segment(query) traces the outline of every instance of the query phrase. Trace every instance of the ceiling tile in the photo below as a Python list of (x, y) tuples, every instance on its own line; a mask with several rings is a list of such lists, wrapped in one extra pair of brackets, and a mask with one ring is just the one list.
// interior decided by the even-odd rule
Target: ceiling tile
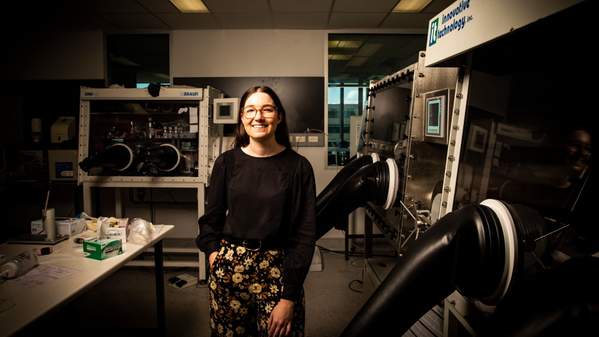
[(437, 14), (445, 9), (451, 5), (456, 0), (433, 0), (428, 6), (424, 8), (423, 13), (431, 13), (436, 15)]
[(147, 10), (143, 7), (135, 0), (94, 0), (86, 2), (80, 1), (88, 4), (88, 8), (94, 12), (101, 13), (147, 13)]
[(293, 29), (323, 29), (327, 28), (328, 13), (324, 12), (317, 13), (274, 13), (274, 28)]
[(227, 13), (262, 14), (270, 12), (267, 0), (204, 0), (204, 2), (208, 8), (212, 13)]
[(168, 29), (169, 27), (158, 18), (150, 14), (107, 14), (103, 16), (108, 22), (113, 24), (117, 27), (121, 29)]
[(155, 14), (166, 23), (172, 29), (218, 29), (222, 28), (221, 26), (215, 18), (213, 14), (208, 14), (204, 13), (200, 14), (194, 13), (181, 13), (177, 14), (167, 13), (159, 13)]
[(156, 13), (181, 13), (169, 0), (137, 0), (141, 5), (151, 12)]
[(356, 54), (356, 55), (369, 57), (373, 55), (379, 51), (380, 49), (384, 47), (384, 44), (380, 43), (366, 43), (360, 48)]
[(332, 0), (272, 0), (270, 1), (273, 12), (303, 13), (308, 12), (330, 12)]
[(333, 9), (333, 13), (340, 12), (356, 12), (360, 13), (377, 12), (383, 12), (387, 13), (392, 10), (398, 1), (399, 0), (336, 0)]
[(428, 25), (428, 21), (435, 15), (431, 13), (408, 14), (398, 13), (391, 13), (385, 20), (381, 26), (381, 28), (406, 28), (427, 29)]
[(376, 28), (379, 23), (383, 20), (387, 13), (333, 13), (331, 16), (328, 27), (333, 29), (342, 28)]
[(84, 16), (70, 17), (61, 22), (59, 25), (62, 25), (65, 29), (70, 30), (92, 30), (99, 29), (108, 31), (113, 30), (118, 27), (112, 23), (106, 20), (102, 16), (96, 15), (90, 15), (88, 16)]
[[(45, 8), (49, 3), (40, 2), (41, 10), (45, 11), (49, 10), (53, 11), (57, 11), (69, 13), (91, 13), (98, 12), (98, 8), (102, 5), (100, 1), (96, 1), (92, 2), (91, 1), (69, 0), (54, 0), (52, 4), (52, 8)], [(5, 8), (3, 5), (3, 11)]]
[(269, 13), (265, 12), (260, 15), (254, 15), (246, 13), (215, 13), (214, 15), (218, 23), (225, 29), (273, 29), (273, 20)]

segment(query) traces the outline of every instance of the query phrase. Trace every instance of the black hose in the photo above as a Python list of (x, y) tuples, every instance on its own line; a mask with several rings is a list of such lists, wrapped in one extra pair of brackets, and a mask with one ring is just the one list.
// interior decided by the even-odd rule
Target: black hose
[[(477, 255), (486, 250), (485, 242), (496, 240), (485, 233), (484, 219), (482, 214), (484, 206), (467, 206), (442, 218), (408, 249), (406, 255), (402, 257), (367, 302), (355, 316), (343, 332), (342, 337), (374, 336), (401, 335), (419, 318), (433, 306), (456, 289), (457, 283), (467, 278), (457, 274), (456, 270), (469, 271), (470, 276), (479, 272), (485, 263), (502, 263), (498, 261), (485, 261)], [(489, 292), (496, 284), (478, 285), (477, 292)], [(468, 284), (460, 285), (469, 290)]]
[(370, 201), (381, 206), (386, 200), (389, 187), (389, 170), (387, 162), (377, 162), (368, 165), (362, 166), (356, 169), (357, 165), (353, 168), (354, 172), (350, 175), (345, 172), (343, 173), (344, 179), (334, 179), (334, 183), (329, 184), (325, 190), (326, 194), (321, 193), (317, 199), (316, 205), (317, 239), (321, 238), (325, 234), (334, 227), (344, 230), (347, 230), (347, 218), (350, 213), (357, 208), (364, 206)]

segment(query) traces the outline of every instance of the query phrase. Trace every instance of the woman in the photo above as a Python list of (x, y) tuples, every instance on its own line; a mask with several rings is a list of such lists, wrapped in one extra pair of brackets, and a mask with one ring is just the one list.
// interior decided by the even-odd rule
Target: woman
[(309, 269), (314, 251), (315, 231), (315, 187), (313, 171), (309, 162), (291, 149), (285, 112), (279, 97), (271, 88), (262, 86), (249, 88), (241, 98), (234, 149), (225, 152), (215, 160), (207, 196), (206, 212), (199, 220), (200, 234), (196, 240), (198, 247), (208, 256), (211, 271), (209, 280), (210, 296), (210, 320), (213, 336), (304, 336), (304, 306), (303, 283)]

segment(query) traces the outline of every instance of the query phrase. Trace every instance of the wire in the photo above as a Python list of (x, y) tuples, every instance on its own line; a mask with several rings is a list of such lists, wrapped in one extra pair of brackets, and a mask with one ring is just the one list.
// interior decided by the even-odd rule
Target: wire
[[(355, 279), (349, 282), (348, 284), (348, 288), (352, 291), (359, 293), (362, 293), (364, 288), (364, 278), (366, 266), (366, 264), (363, 264), (361, 271), (361, 275), (360, 279)], [(359, 288), (356, 287), (355, 284), (359, 284)]]
[[(365, 264), (364, 265), (363, 259), (361, 260), (355, 259), (350, 261), (350, 265), (353, 267), (359, 268), (363, 268)], [(362, 265), (359, 266), (355, 265), (356, 260), (357, 261), (362, 261)]]
[(399, 200), (402, 207), (403, 206), (404, 208), (416, 223), (417, 222), (419, 221), (417, 219), (410, 210), (403, 202), (404, 201)]
[(318, 245), (315, 246), (322, 250), (326, 252), (328, 252), (333, 254), (337, 254), (344, 255), (346, 251), (334, 250)]
[[(363, 291), (363, 280), (353, 279), (355, 280), (350, 281), (348, 285), (348, 288), (352, 291), (359, 293), (362, 293)], [(359, 284), (359, 286), (355, 286), (354, 284)]]
[[(315, 246), (326, 252), (333, 254), (345, 255), (345, 251), (339, 250), (334, 250), (318, 245)], [(398, 255), (386, 254), (374, 254), (370, 253), (369, 257), (384, 257), (393, 258), (398, 257)], [(364, 253), (360, 252), (358, 253), (348, 253), (348, 256), (357, 257), (363, 257)]]

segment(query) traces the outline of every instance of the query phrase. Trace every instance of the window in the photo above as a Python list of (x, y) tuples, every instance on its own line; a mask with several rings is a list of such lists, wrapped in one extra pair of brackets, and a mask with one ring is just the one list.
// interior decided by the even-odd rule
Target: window
[[(419, 51), (425, 49), (426, 35), (386, 34), (329, 34), (328, 41), (328, 134), (328, 165), (343, 165), (350, 157), (350, 147), (354, 152), (356, 147), (351, 147), (353, 131), (360, 130), (351, 126), (353, 116), (361, 116), (366, 112), (368, 87), (371, 80), (378, 80), (384, 76), (395, 72), (417, 61)], [(359, 119), (354, 118), (354, 123)]]
[(145, 88), (151, 83), (159, 83), (162, 85), (170, 85), (169, 34), (114, 34), (106, 36), (107, 64), (107, 80), (109, 85), (116, 84), (129, 88)]
[(328, 90), (329, 94), (328, 113), (328, 132), (329, 138), (328, 161), (328, 165), (342, 165), (349, 159), (350, 131), (351, 116), (361, 116), (366, 106), (367, 87), (361, 86), (329, 86)]

